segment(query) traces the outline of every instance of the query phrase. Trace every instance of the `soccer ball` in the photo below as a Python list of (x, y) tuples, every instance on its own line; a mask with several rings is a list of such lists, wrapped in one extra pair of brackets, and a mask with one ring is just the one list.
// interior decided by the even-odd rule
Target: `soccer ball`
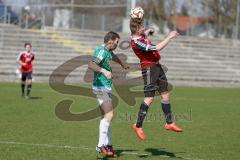
[(131, 15), (130, 13), (131, 18), (138, 18), (142, 19), (144, 14), (144, 10), (139, 6), (136, 7), (131, 9)]

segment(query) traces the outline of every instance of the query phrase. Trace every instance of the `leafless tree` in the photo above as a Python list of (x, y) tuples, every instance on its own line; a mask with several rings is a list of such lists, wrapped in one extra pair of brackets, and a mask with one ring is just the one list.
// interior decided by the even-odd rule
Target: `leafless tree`
[(216, 32), (216, 37), (218, 37), (222, 35), (224, 35), (228, 37), (231, 37), (233, 33), (234, 32), (232, 32), (235, 25), (237, 14), (237, 0), (203, 0), (203, 5), (209, 9), (210, 13), (209, 13), (212, 17), (212, 21), (211, 21), (215, 27), (214, 28)]

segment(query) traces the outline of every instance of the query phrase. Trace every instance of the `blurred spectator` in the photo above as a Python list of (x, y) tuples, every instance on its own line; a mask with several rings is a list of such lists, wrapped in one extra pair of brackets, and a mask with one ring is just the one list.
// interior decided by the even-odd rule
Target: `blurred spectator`
[(41, 19), (36, 16), (32, 11), (31, 13), (31, 9), (30, 6), (26, 6), (22, 9), (22, 13), (21, 26), (22, 28), (35, 29), (41, 29), (42, 23)]
[(16, 13), (12, 11), (11, 7), (5, 5), (2, 1), (3, 0), (0, 0), (0, 23), (7, 23), (18, 24), (18, 17)]

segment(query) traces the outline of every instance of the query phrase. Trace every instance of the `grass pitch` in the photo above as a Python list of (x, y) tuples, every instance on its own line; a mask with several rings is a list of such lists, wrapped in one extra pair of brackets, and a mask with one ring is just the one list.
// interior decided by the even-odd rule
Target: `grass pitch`
[[(172, 107), (175, 115), (175, 119), (179, 125), (183, 127), (184, 133), (174, 133), (163, 129), (164, 122), (161, 115), (160, 99), (156, 98), (149, 111), (144, 127), (145, 133), (149, 139), (145, 142), (139, 141), (133, 132), (130, 127), (135, 120), (142, 98), (138, 98), (135, 106), (129, 107), (123, 100), (119, 99), (120, 102), (115, 111), (115, 117), (111, 125), (112, 135), (112, 142), (115, 148), (120, 155), (119, 160), (160, 159), (212, 160), (240, 160), (240, 89), (200, 88), (176, 87), (172, 92)], [(97, 106), (96, 99), (79, 96), (75, 96), (60, 94), (53, 90), (46, 84), (33, 84), (32, 95), (33, 99), (25, 99), (20, 96), (20, 85), (13, 83), (0, 83), (0, 160), (7, 160), (92, 160), (96, 159), (95, 147), (98, 140), (98, 132), (99, 118), (85, 122), (69, 122), (59, 119), (55, 114), (55, 107), (57, 103), (64, 99), (70, 99), (75, 100), (70, 110), (74, 113), (88, 111), (90, 106)]]

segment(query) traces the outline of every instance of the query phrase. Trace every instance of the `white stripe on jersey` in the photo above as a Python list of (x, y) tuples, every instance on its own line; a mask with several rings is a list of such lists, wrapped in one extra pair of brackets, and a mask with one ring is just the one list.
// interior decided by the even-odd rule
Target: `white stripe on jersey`
[(17, 58), (17, 61), (19, 61), (21, 57), (24, 52), (20, 52)]
[(101, 49), (97, 56), (98, 60), (99, 58), (101, 62), (103, 59), (103, 57), (104, 49)]

